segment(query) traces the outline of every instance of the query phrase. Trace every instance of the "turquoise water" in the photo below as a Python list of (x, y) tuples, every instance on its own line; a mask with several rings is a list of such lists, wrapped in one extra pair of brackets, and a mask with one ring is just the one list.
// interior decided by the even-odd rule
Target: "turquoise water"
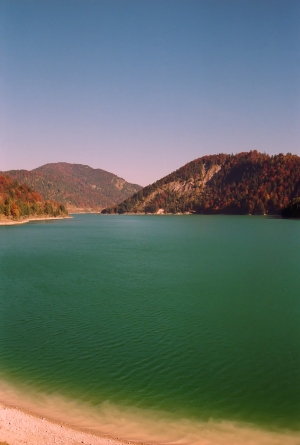
[(185, 418), (192, 422), (230, 422), (271, 431), (300, 431), (300, 221), (248, 216), (131, 216), (78, 215), (72, 219), (0, 227), (0, 374), (3, 382), (32, 394), (59, 397), (90, 409), (101, 417), (104, 406), (109, 406), (112, 414), (109, 422), (114, 422), (112, 406), (120, 412), (133, 412), (176, 421)]

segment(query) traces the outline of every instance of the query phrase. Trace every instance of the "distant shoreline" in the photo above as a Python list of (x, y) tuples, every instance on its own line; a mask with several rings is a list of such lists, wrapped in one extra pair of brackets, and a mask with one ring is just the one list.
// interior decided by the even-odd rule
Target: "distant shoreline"
[(0, 225), (4, 226), (9, 225), (15, 225), (24, 224), (28, 223), (32, 221), (40, 221), (55, 220), (59, 220), (63, 219), (74, 218), (71, 216), (67, 216), (63, 217), (59, 216), (59, 217), (31, 217), (21, 220), (9, 220), (11, 219), (3, 220), (0, 219)]
[(221, 213), (206, 213), (184, 212), (170, 213), (164, 212), (166, 213), (159, 212), (161, 213), (139, 212), (125, 212), (123, 213), (101, 213), (102, 215), (107, 216), (142, 216), (190, 216), (188, 215), (195, 216), (252, 216), (277, 217), (281, 218), (281, 215), (275, 214), (241, 214), (235, 213), (237, 214)]
[(101, 214), (101, 211), (77, 211), (79, 212), (74, 211), (70, 211), (69, 214), (69, 215), (73, 215), (88, 214)]

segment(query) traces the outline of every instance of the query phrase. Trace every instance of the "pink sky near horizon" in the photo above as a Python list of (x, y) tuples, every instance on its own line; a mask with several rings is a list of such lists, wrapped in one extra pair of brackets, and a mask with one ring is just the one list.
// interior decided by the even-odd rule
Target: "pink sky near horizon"
[(289, 152), (300, 155), (300, 26), (300, 3), (295, 0), (264, 2), (253, 0), (238, 1), (234, 0), (169, 1), (104, 0), (99, 2), (78, 0), (13, 1), (3, 0), (0, 6), (0, 69), (0, 170), (31, 169), (50, 162), (80, 163), (112, 172), (130, 182), (147, 185), (196, 158), (209, 154), (256, 150), (272, 154)]

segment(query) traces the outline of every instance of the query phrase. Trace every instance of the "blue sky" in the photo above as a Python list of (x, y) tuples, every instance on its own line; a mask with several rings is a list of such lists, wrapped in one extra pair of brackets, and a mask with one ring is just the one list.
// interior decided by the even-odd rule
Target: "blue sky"
[(0, 170), (34, 168), (49, 162), (81, 163), (113, 172), (129, 181), (145, 185), (154, 181), (198, 157), (219, 152), (234, 153), (254, 149), (272, 154), (290, 152), (300, 155), (300, 0), (39, 0), (0, 0), (0, 145)]

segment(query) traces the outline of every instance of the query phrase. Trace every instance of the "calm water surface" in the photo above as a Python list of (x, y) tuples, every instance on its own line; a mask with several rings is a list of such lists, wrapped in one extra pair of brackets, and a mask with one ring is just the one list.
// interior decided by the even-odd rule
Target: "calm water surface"
[(210, 419), (249, 423), (268, 430), (300, 430), (300, 221), (242, 216), (123, 216), (79, 215), (70, 220), (32, 223), (22, 226), (0, 227), (0, 373), (3, 380), (16, 388), (21, 385), (34, 393), (60, 396), (97, 410), (105, 403), (120, 409), (134, 409), (163, 413), (170, 418), (206, 422)]

